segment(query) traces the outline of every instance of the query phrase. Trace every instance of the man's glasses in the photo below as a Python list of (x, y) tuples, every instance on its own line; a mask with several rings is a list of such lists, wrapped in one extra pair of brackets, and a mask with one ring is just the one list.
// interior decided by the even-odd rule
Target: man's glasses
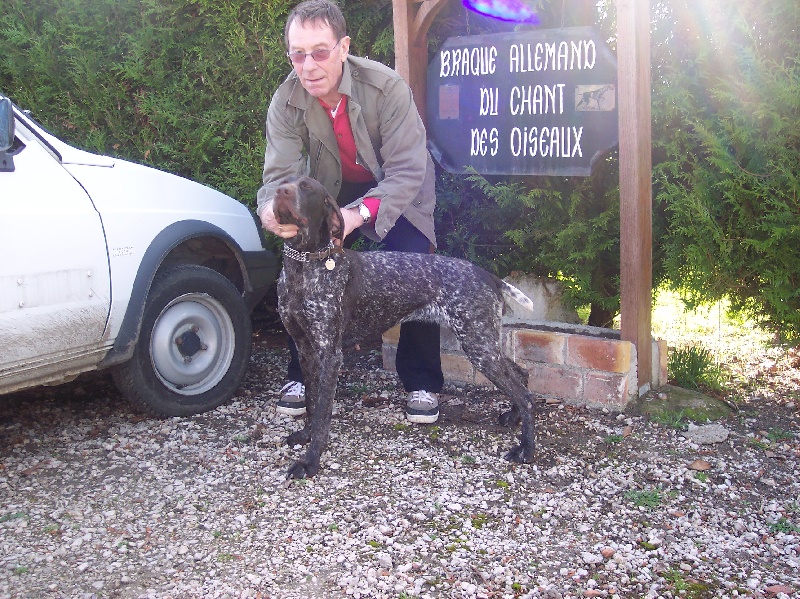
[(322, 62), (328, 59), (331, 53), (341, 41), (340, 39), (331, 49), (316, 49), (309, 53), (297, 52), (287, 52), (287, 55), (291, 62), (295, 64), (301, 64), (305, 62), (307, 56), (310, 56), (316, 62)]

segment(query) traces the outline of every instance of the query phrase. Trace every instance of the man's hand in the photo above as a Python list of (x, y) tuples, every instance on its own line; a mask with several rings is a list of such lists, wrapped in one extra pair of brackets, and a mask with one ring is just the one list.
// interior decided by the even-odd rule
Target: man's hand
[(357, 207), (342, 209), (341, 211), (344, 222), (344, 236), (345, 238), (353, 231), (364, 224), (364, 221)]
[(273, 209), (273, 201), (269, 200), (264, 206), (260, 213), (260, 217), (262, 225), (265, 229), (282, 238), (287, 239), (294, 237), (298, 231), (297, 225), (291, 224), (281, 224), (276, 220)]

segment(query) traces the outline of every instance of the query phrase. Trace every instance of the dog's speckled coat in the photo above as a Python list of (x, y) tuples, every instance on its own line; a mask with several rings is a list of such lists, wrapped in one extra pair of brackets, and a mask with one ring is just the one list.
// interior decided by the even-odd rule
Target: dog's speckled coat
[[(288, 445), (308, 444), (307, 453), (290, 468), (288, 478), (302, 478), (316, 474), (320, 466), (320, 456), (328, 441), (332, 408), (342, 356), (342, 348), (373, 339), (400, 322), (411, 320), (437, 321), (452, 328), (473, 365), (513, 401), (512, 410), (500, 416), (503, 424), (522, 423), (521, 440), (505, 457), (515, 462), (531, 462), (533, 458), (535, 398), (527, 388), (527, 373), (503, 354), (500, 345), (501, 318), (505, 304), (503, 294), (525, 305), (531, 301), (515, 288), (469, 262), (437, 255), (396, 252), (358, 252), (340, 249), (343, 223), (340, 209), (318, 181), (305, 177), (284, 181), (276, 191), (273, 208), (277, 220), (283, 224), (297, 224), (299, 233), (284, 243), (298, 252), (313, 254), (306, 262), (285, 257), (278, 285), (279, 311), (285, 327), (296, 343), (305, 379), (307, 411), (305, 428), (286, 437)], [(329, 259), (325, 251), (321, 258), (317, 253), (328, 245), (332, 238), (336, 246)]]

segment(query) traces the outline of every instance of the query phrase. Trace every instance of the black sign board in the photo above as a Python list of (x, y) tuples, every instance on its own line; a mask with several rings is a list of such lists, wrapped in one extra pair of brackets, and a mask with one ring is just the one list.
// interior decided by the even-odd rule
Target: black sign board
[(615, 57), (593, 27), (568, 28), (448, 38), (428, 69), (427, 124), (431, 153), (448, 172), (463, 173), (470, 167), (483, 174), (589, 176), (594, 162), (618, 142), (617, 73)]

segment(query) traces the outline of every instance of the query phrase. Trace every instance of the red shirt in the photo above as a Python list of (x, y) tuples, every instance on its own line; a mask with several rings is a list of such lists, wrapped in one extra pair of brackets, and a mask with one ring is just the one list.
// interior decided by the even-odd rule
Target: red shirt
[[(351, 183), (366, 183), (374, 180), (374, 176), (368, 169), (357, 163), (357, 155), (356, 146), (347, 109), (347, 96), (343, 96), (335, 109), (335, 116), (333, 113), (333, 109), (320, 99), (319, 101), (331, 120), (339, 151), (342, 168), (342, 176), (344, 181)], [(369, 197), (363, 199), (364, 204), (370, 212), (373, 223), (377, 215), (380, 199)]]

